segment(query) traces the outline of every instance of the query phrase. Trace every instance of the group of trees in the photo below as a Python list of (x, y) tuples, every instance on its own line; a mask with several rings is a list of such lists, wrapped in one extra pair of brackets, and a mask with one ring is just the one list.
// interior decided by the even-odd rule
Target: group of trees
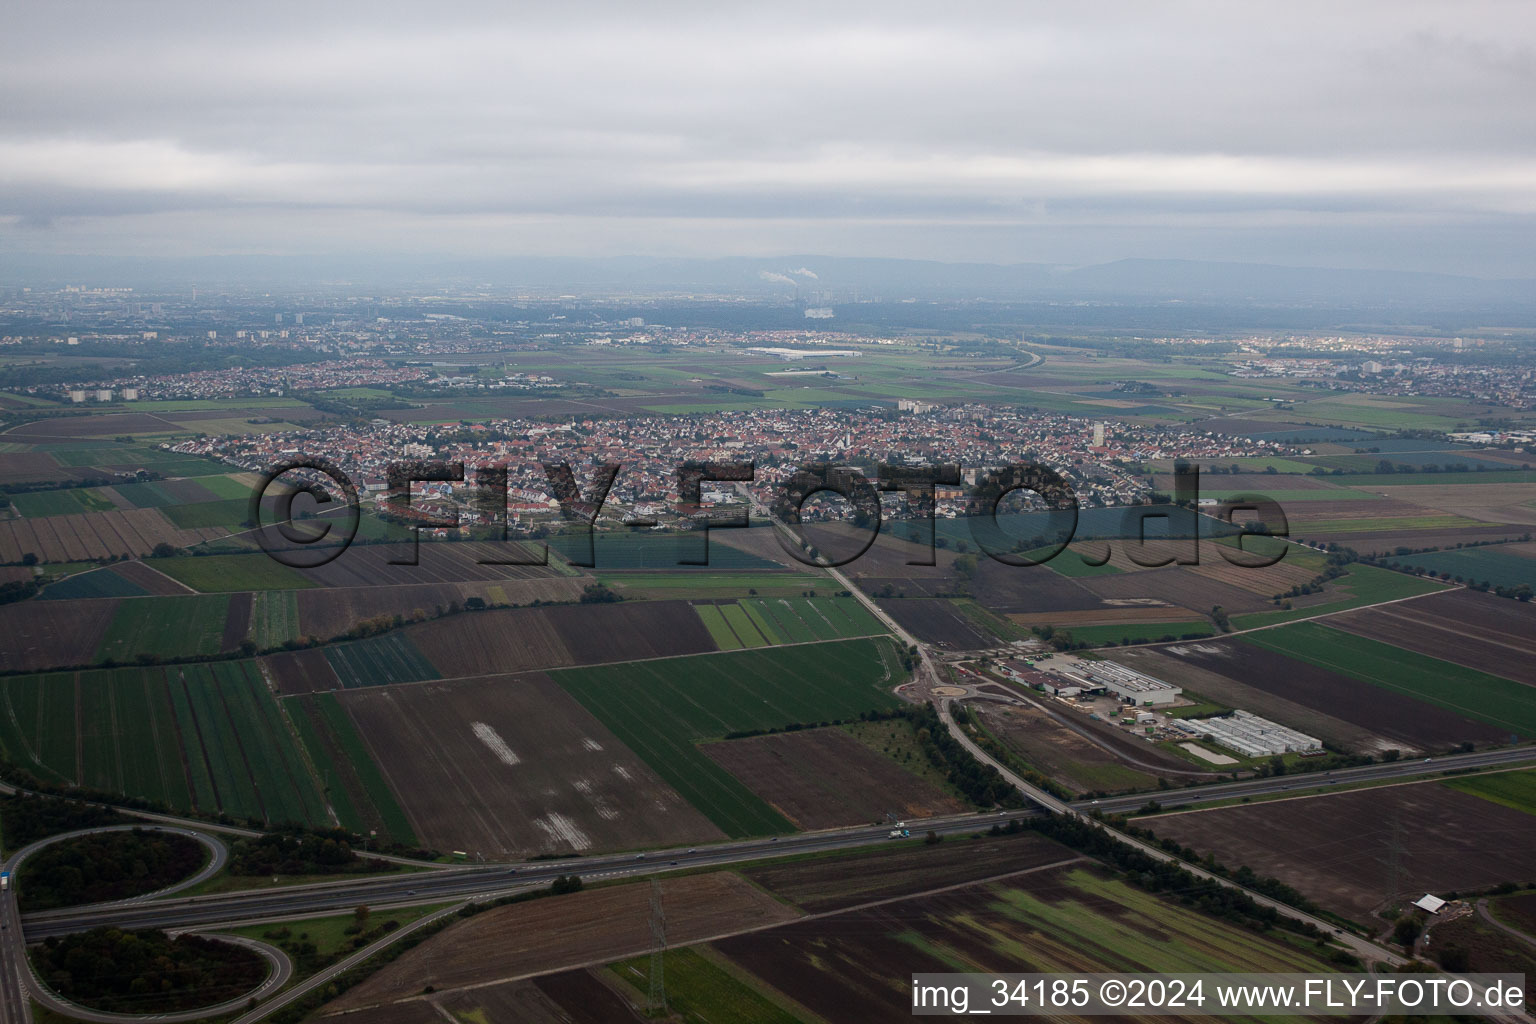
[(976, 759), (945, 727), (934, 705), (927, 703), (903, 709), (902, 714), (908, 721), (920, 748), (933, 766), (944, 773), (947, 779), (967, 800), (979, 807), (1003, 806), (1017, 807), (1022, 805), (1022, 798), (1018, 790), (993, 767)]
[(390, 865), (375, 859), (359, 857), (352, 847), (348, 833), (343, 831), (313, 832), (295, 830), (263, 834), (258, 837), (236, 841), (231, 847), (229, 869), (232, 874), (251, 876), (274, 875), (311, 875), (388, 870)]
[(19, 793), (0, 796), (0, 819), (4, 824), (4, 842), (6, 851), (13, 852), (38, 840), (70, 831), (126, 823), (128, 819), (109, 808), (86, 803), (80, 800), (67, 800)]
[(27, 912), (122, 899), (153, 892), (193, 875), (206, 862), (207, 852), (199, 842), (184, 835), (136, 829), (129, 831), (107, 832), (59, 841), (32, 854), (24, 864), (22, 879), (18, 881), (20, 903)]
[(105, 927), (45, 940), (31, 951), (38, 973), (58, 995), (100, 1011), (131, 1013), (163, 1013), (205, 1006), (240, 997), (258, 986), (267, 975), (267, 965), (257, 953), (243, 947), (187, 933), (171, 939), (164, 932), (151, 930), (123, 930)]

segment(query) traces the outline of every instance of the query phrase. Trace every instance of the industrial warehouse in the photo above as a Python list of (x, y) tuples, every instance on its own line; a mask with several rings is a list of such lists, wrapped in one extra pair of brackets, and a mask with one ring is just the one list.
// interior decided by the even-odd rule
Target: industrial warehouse
[(1078, 661), (1055, 670), (1075, 681), (1084, 692), (1105, 691), (1112, 693), (1128, 703), (1143, 706), (1171, 704), (1183, 692), (1181, 688), (1130, 668), (1108, 661)]
[(1320, 752), (1323, 744), (1318, 739), (1242, 710), (1235, 710), (1228, 716), (1170, 721), (1171, 728), (1194, 738), (1209, 736), (1212, 740), (1247, 757), (1257, 757), (1294, 753)]

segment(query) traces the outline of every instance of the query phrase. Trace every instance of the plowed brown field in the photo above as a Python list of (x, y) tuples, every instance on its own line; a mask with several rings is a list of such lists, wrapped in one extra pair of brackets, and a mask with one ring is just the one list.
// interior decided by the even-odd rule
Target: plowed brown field
[(702, 748), (714, 761), (731, 772), (758, 795), (805, 830), (881, 821), (887, 812), (906, 818), (962, 812), (962, 803), (929, 782), (906, 771), (894, 761), (875, 752), (839, 728), (824, 728), (711, 743)]
[(497, 859), (632, 848), (721, 838), (722, 834), (563, 690), (541, 673), (348, 690), (338, 694), (423, 843), (441, 850), (459, 849)]

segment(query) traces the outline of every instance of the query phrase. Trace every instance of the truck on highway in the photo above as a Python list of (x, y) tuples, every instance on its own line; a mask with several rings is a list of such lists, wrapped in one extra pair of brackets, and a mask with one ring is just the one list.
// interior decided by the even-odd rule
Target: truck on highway
[(10, 871), (0, 871), (0, 891), (10, 890)]
[(893, 829), (888, 833), (888, 838), (893, 839), (910, 838), (910, 830), (897, 828), (899, 829)]

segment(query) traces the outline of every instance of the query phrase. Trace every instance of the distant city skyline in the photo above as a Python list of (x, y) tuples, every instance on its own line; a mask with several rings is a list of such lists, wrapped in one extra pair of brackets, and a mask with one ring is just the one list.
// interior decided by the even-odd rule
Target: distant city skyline
[(225, 8), (177, 2), (27, 4), (11, 13), (0, 53), (0, 279), (6, 254), (75, 254), (176, 259), (212, 254), (423, 258), (826, 255), (1073, 264), (1164, 258), (1430, 271), (1488, 277), (1536, 277), (1536, 8), (1490, 0), (1468, 4), (1102, 5), (1068, 11), (1044, 6), (774, 5), (729, 12), (693, 2), (650, 8), (595, 4), (515, 11), (492, 3), (391, 11), (356, 3)]

